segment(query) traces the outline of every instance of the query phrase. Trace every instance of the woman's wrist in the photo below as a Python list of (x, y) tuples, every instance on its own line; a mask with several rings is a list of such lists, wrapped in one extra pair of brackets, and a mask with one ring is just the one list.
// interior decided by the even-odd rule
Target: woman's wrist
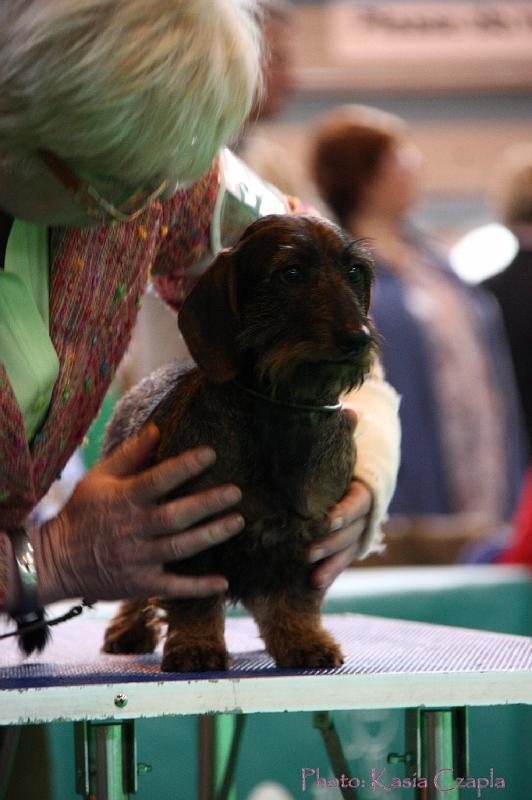
[(62, 521), (60, 516), (48, 521), (39, 526), (33, 526), (29, 531), (34, 549), (36, 568), (38, 579), (38, 595), (41, 605), (47, 605), (56, 601), (73, 597), (74, 593), (68, 590), (64, 584), (62, 572), (59, 563), (62, 550), (59, 539)]

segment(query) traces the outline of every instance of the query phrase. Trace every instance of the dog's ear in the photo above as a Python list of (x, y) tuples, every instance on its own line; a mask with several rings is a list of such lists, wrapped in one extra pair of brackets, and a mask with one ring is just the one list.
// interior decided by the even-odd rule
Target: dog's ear
[(195, 362), (208, 376), (214, 383), (223, 383), (235, 378), (239, 368), (236, 338), (238, 319), (234, 250), (221, 253), (210, 266), (187, 297), (178, 317), (178, 324), (186, 343)]

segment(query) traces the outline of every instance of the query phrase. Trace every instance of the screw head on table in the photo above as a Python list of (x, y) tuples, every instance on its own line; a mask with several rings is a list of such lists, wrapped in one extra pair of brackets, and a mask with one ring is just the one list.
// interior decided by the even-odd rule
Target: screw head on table
[(119, 708), (123, 708), (127, 705), (128, 701), (127, 695), (120, 693), (115, 696), (114, 701), (115, 706)]

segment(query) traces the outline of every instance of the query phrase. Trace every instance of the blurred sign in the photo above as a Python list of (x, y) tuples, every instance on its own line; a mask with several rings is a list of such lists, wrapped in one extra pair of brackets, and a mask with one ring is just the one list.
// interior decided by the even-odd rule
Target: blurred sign
[(425, 0), (414, 2), (398, 2), (394, 0), (337, 2), (297, 6), (295, 12), (297, 34), (294, 38), (294, 63), (297, 82), (302, 89), (321, 89), (438, 90), (532, 88), (532, 2), (493, 2), (486, 0), (479, 2), (432, 2)]

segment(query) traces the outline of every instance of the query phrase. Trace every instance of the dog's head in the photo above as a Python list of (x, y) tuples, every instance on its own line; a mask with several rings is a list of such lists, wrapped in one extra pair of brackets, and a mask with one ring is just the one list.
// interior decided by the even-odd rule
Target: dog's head
[(338, 394), (360, 383), (370, 368), (375, 346), (375, 337), (368, 315), (372, 277), (371, 259), (366, 251), (335, 225), (325, 220), (309, 216), (271, 215), (260, 219), (248, 227), (237, 245), (218, 256), (187, 298), (179, 316), (179, 326), (195, 361), (213, 382), (223, 383), (238, 376), (249, 376), (274, 388), (286, 381), (300, 385), (302, 395), (308, 397), (308, 390), (322, 384)]

